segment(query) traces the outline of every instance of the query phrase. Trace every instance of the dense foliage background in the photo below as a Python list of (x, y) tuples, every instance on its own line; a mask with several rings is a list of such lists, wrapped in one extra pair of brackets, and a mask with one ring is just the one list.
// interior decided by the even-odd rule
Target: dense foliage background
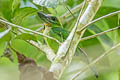
[[(14, 24), (20, 25), (20, 26), (34, 30), (36, 30), (43, 26), (43, 21), (38, 17), (37, 12), (37, 11), (41, 11), (47, 14), (51, 14), (54, 16), (58, 16), (61, 20), (64, 30), (68, 32), (63, 33), (63, 36), (67, 36), (73, 27), (76, 21), (76, 19), (71, 16), (66, 17), (68, 18), (62, 19), (61, 17), (63, 14), (67, 12), (67, 11), (63, 5), (61, 4), (56, 7), (56, 9), (42, 7), (42, 6), (37, 5), (30, 0), (0, 0), (0, 18), (8, 21)], [(21, 53), (28, 57), (29, 57), (35, 60), (38, 64), (43, 66), (47, 68), (50, 66), (51, 62), (49, 61), (44, 53), (33, 46), (26, 42), (26, 40), (40, 40), (43, 44), (44, 42), (44, 38), (39, 35), (35, 34), (33, 35), (23, 33), (19, 35), (19, 30), (18, 32), (17, 28), (12, 27), (12, 30), (8, 32), (5, 36), (1, 37), (0, 38), (0, 55), (3, 55), (6, 45), (4, 44), (12, 39), (12, 46)], [(96, 70), (99, 74), (99, 78), (97, 79), (95, 77), (92, 71), (89, 70), (87, 75), (81, 75), (85, 80), (119, 80), (119, 76), (120, 62), (119, 64), (120, 58), (120, 48), (118, 48), (111, 54), (107, 56), (106, 56), (96, 64), (94, 65), (96, 69)], [(110, 32), (101, 36), (91, 39), (83, 41), (78, 46), (82, 48), (88, 55), (91, 61), (92, 61), (98, 57), (111, 47), (118, 43), (120, 43), (120, 30), (115, 30), (117, 31)], [(11, 62), (7, 57), (4, 57), (0, 58), (0, 80), (19, 80), (19, 75), (17, 59), (15, 52), (12, 52), (12, 56), (15, 62)], [(89, 36), (115, 27), (120, 26), (120, 13), (116, 15), (112, 16), (99, 21), (89, 26), (85, 33), (83, 37)], [(87, 65), (87, 63), (86, 59), (77, 48), (75, 55), (71, 64), (65, 71), (61, 79), (62, 80), (69, 80), (71, 76), (77, 72), (83, 67)], [(104, 0), (102, 5), (96, 15), (94, 19), (98, 18), (107, 14), (115, 11), (120, 10), (120, 0)], [(73, 8), (81, 3), (84, 0), (67, 0), (66, 5), (70, 7), (68, 8)], [(50, 47), (55, 51), (53, 52), (57, 52), (58, 46), (56, 42), (52, 40), (48, 40), (48, 43)], [(51, 36), (57, 39), (62, 42), (62, 37), (55, 32), (57, 29), (54, 31), (50, 31), (50, 36)], [(6, 29), (7, 28), (3, 26), (6, 25), (0, 22), (0, 36)], [(74, 15), (77, 17), (79, 12), (79, 9)], [(17, 35), (16, 36), (13, 32), (17, 33)], [(60, 29), (57, 31), (59, 32)], [(57, 27), (57, 25), (54, 26)]]

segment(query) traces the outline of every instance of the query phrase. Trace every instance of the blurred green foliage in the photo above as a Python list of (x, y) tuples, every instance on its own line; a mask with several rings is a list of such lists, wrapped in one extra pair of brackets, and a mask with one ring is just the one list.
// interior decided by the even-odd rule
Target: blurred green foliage
[[(39, 17), (37, 14), (38, 11), (42, 11), (44, 13), (48, 14), (52, 14), (53, 16), (57, 16), (58, 18), (64, 14), (67, 10), (62, 6), (64, 5), (58, 5), (55, 10), (50, 8), (46, 8), (35, 4), (30, 0), (0, 0), (0, 18), (4, 19), (12, 23), (34, 30), (36, 30), (43, 26), (44, 25), (40, 25), (44, 23)], [(41, 51), (37, 49), (25, 41), (27, 40), (42, 41), (40, 42), (45, 43), (44, 38), (40, 36), (35, 34), (31, 34), (30, 32), (21, 34), (19, 36), (18, 29), (16, 28), (12, 28), (12, 30), (8, 32), (9, 33), (1, 38), (0, 39), (0, 56), (2, 55), (5, 49), (5, 43), (11, 40), (12, 44), (13, 47), (21, 53), (28, 57), (32, 58), (40, 65), (46, 66), (46, 68), (49, 68), (50, 64), (51, 64), (46, 57), (46, 55)], [(120, 42), (120, 30), (115, 30), (117, 31), (110, 32), (104, 35), (88, 40), (80, 42), (78, 46), (82, 48), (88, 55), (91, 61), (92, 61), (98, 57), (111, 47)], [(103, 58), (103, 59), (96, 64), (95, 65), (100, 77), (99, 76), (98, 80), (117, 80), (120, 76), (118, 72), (119, 72), (120, 66), (119, 62), (120, 58), (120, 51), (118, 48), (119, 51), (116, 51), (112, 54)], [(17, 65), (17, 59), (16, 55), (12, 50), (14, 59), (14, 63), (10, 62), (9, 59), (5, 58), (6, 57), (0, 58), (0, 79), (3, 80), (18, 80), (18, 76), (19, 74)], [(113, 16), (112, 16), (95, 23), (94, 24), (89, 26), (85, 33), (83, 37), (89, 36), (115, 27), (120, 26), (120, 14), (117, 15)], [(56, 25), (56, 27), (52, 28), (51, 29), (48, 35), (57, 39), (62, 42), (64, 41), (73, 27), (77, 19), (73, 19), (71, 15), (70, 17), (69, 17), (62, 21), (63, 28), (60, 27)], [(66, 70), (63, 75), (61, 79), (62, 80), (70, 80), (73, 75), (83, 66), (84, 67), (86, 63), (86, 59), (85, 58), (81, 53), (81, 52), (76, 50), (76, 55), (75, 55), (71, 64)], [(104, 0), (103, 4), (97, 13), (94, 19), (115, 11), (120, 10), (120, 0)], [(84, 0), (67, 0), (66, 4), (69, 8), (73, 8), (81, 3)], [(48, 39), (49, 46), (53, 49), (54, 53), (55, 51), (56, 53), (59, 46), (55, 41)], [(89, 71), (89, 75), (84, 75), (83, 78), (86, 76), (84, 80), (96, 80), (94, 76), (95, 75), (91, 75), (91, 71)], [(0, 23), (0, 34), (6, 30), (6, 25)], [(78, 16), (79, 11), (74, 14)], [(42, 32), (44, 31), (39, 31)]]

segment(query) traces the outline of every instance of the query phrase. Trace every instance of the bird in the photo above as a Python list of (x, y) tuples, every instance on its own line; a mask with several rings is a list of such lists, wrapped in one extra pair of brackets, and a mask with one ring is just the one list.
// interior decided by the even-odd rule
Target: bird
[(57, 25), (61, 26), (60, 25), (60, 23), (57, 17), (55, 16), (48, 15), (44, 13), (39, 11), (38, 13), (37, 11), (37, 13), (40, 18), (41, 19), (45, 22), (45, 26), (49, 26), (48, 27), (52, 25), (52, 24)]

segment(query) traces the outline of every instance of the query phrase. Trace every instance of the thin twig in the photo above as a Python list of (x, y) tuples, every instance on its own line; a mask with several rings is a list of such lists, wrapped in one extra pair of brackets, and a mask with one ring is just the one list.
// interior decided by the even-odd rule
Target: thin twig
[[(91, 61), (90, 60), (87, 54), (82, 48), (78, 47), (79, 48), (81, 52), (84, 56), (86, 59), (88, 64), (90, 64)], [(98, 72), (97, 72), (95, 67), (93, 66), (91, 66), (89, 67), (94, 74), (97, 79), (99, 75), (98, 76)]]
[(15, 27), (21, 29), (32, 32), (33, 33), (38, 34), (45, 37), (55, 41), (60, 44), (61, 44), (61, 42), (54, 38), (47, 35), (45, 35), (39, 32), (34, 31), (30, 29), (22, 27), (18, 25), (13, 24), (4, 20), (0, 19), (0, 22), (2, 22)]
[(114, 46), (110, 49), (108, 50), (100, 56), (97, 58), (87, 66), (82, 69), (81, 70), (81, 71), (76, 74), (72, 79), (73, 80), (77, 79), (80, 75), (88, 69), (89, 69), (89, 67), (93, 65), (103, 58), (104, 57), (108, 55), (109, 54), (118, 47), (120, 47), (120, 43)]
[[(69, 10), (73, 13), (72, 14), (73, 14), (78, 11), (82, 8), (83, 3), (80, 4), (75, 7)], [(66, 18), (67, 17), (71, 15), (71, 13), (68, 11), (60, 17), (61, 20)]]
[(69, 13), (74, 17), (72, 18), (76, 18), (69, 8), (66, 4), (64, 0), (63, 1), (63, 5), (65, 8), (65, 9), (69, 11)]
[(87, 24), (82, 28), (79, 30), (81, 31), (85, 29), (90, 25), (96, 22), (106, 18), (112, 16), (116, 15), (116, 14), (120, 13), (120, 9), (119, 11), (116, 11), (103, 16), (92, 21)]
[(83, 41), (94, 38), (98, 36), (104, 35), (105, 33), (117, 30), (118, 29), (120, 29), (120, 26), (113, 28), (100, 33), (86, 37), (80, 39), (82, 40), (79, 41)]

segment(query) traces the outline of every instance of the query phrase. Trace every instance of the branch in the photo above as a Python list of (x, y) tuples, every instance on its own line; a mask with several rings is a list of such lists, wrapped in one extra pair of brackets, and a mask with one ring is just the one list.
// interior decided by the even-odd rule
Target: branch
[(87, 66), (82, 69), (81, 70), (81, 71), (76, 74), (72, 79), (73, 80), (77, 79), (79, 76), (80, 75), (84, 72), (90, 67), (96, 63), (104, 57), (108, 55), (109, 54), (118, 47), (120, 47), (120, 43), (114, 46), (110, 49), (104, 53), (92, 62)]
[(61, 60), (63, 56), (64, 58), (71, 44), (71, 42), (73, 38), (79, 23), (79, 21), (83, 12), (83, 7), (84, 8), (86, 2), (84, 0), (84, 3), (82, 9), (82, 10), (81, 10), (76, 23), (74, 28), (72, 30), (67, 38), (59, 48), (57, 54), (57, 55), (54, 61), (55, 63), (60, 61), (60, 58)]
[[(72, 13), (73, 14), (78, 11), (81, 9), (79, 8), (82, 8), (83, 3), (80, 4), (76, 6), (70, 10)], [(66, 18), (72, 14), (68, 11), (67, 12), (63, 14), (60, 18), (60, 20), (62, 20)]]
[[(92, 20), (99, 8), (101, 4), (102, 0), (90, 0), (90, 2), (89, 2), (87, 7), (84, 13), (82, 12), (80, 12), (79, 16), (75, 25), (68, 37), (64, 43), (59, 47), (56, 58), (54, 60), (50, 68), (50, 71), (53, 72), (54, 72), (56, 78), (59, 79), (61, 76), (64, 70), (67, 66), (68, 65), (71, 63), (73, 55), (74, 55), (75, 51), (80, 40), (80, 36), (81, 38), (82, 36), (84, 32), (85, 31), (79, 32), (79, 30), (83, 27), (89, 22)], [(81, 13), (83, 13), (82, 17), (81, 14)]]
[(55, 54), (52, 49), (47, 46), (48, 45), (43, 45), (43, 44), (39, 42), (38, 44), (37, 42), (30, 40), (32, 41), (26, 41), (29, 43), (38, 49), (39, 49), (45, 53), (49, 61), (50, 60), (52, 62), (56, 55)]
[(81, 38), (80, 42), (83, 41), (94, 38), (98, 36), (104, 35), (105, 33), (110, 32), (115, 30), (120, 29), (120, 26), (113, 28), (100, 33), (98, 33), (94, 35), (89, 36), (87, 37)]
[[(50, 60), (52, 62), (56, 55), (55, 54), (52, 49), (47, 46), (48, 45), (43, 45), (40, 41), (36, 42), (32, 40), (28, 41), (25, 41), (28, 43), (40, 50), (46, 54), (48, 60)], [(20, 32), (25, 33), (26, 33), (26, 32), (20, 29)], [(39, 42), (39, 43), (38, 44), (38, 42)]]
[(116, 15), (116, 14), (120, 13), (120, 9), (119, 11), (116, 11), (103, 16), (94, 20), (90, 22), (82, 28), (81, 29), (80, 31), (84, 30), (86, 28), (90, 25), (96, 22), (106, 18), (112, 16)]
[(60, 44), (62, 43), (60, 42), (56, 39), (52, 37), (45, 35), (39, 32), (34, 31), (30, 29), (19, 26), (11, 23), (4, 20), (0, 19), (0, 22), (2, 22), (15, 27), (23, 30), (29, 31), (33, 33), (38, 34), (45, 37), (55, 41)]
[(90, 1), (85, 11), (81, 17), (79, 23), (77, 30), (73, 39), (72, 42), (71, 46), (68, 52), (68, 54), (66, 58), (66, 62), (70, 62), (68, 63), (70, 64), (74, 55), (78, 44), (85, 31), (86, 30), (80, 31), (80, 29), (90, 22), (93, 18), (101, 5), (101, 4), (103, 0), (90, 0)]
[[(64, 69), (63, 67), (65, 66), (63, 66), (64, 62), (63, 58), (66, 56), (67, 52), (68, 51), (71, 44), (71, 42), (73, 38), (79, 23), (80, 18), (82, 14), (83, 9), (86, 2), (84, 0), (84, 4), (81, 11), (80, 12), (79, 16), (76, 23), (74, 28), (72, 30), (67, 38), (62, 44), (59, 48), (57, 54), (57, 55), (54, 60), (50, 68), (50, 71), (53, 72), (55, 72), (53, 73), (57, 75), (55, 76), (58, 80), (60, 78), (62, 73)], [(59, 70), (58, 68), (59, 66)]]
[[(52, 62), (56, 55), (55, 54), (51, 48), (50, 48), (46, 45), (44, 45), (41, 43), (40, 42), (38, 43), (34, 41), (30, 40), (31, 41), (25, 41), (28, 43), (40, 50), (45, 53), (49, 61), (50, 60)], [(22, 33), (26, 33), (24, 30), (20, 29), (18, 30)], [(43, 26), (42, 28), (44, 28)]]

